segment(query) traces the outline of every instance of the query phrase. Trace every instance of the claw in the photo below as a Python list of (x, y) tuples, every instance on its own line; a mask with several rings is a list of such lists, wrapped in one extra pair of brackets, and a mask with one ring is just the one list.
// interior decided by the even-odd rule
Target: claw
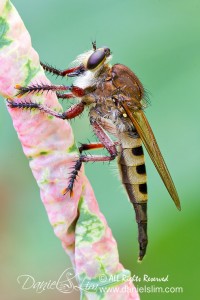
[(17, 98), (21, 98), (24, 94), (23, 92), (23, 88), (20, 84), (16, 84), (15, 86), (15, 90), (16, 88), (18, 90), (17, 95), (16, 93)]
[(74, 195), (74, 194), (73, 190), (67, 187), (68, 188), (63, 189), (61, 193), (62, 193), (63, 196), (67, 194), (69, 192), (70, 193), (70, 197), (73, 197)]
[(23, 87), (21, 85), (17, 84), (15, 85), (15, 89), (21, 89)]

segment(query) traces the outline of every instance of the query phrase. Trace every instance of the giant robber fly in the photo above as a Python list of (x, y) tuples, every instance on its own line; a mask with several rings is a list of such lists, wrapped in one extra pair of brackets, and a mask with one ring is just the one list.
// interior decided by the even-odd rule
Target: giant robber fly
[[(143, 143), (164, 183), (176, 206), (180, 210), (180, 201), (175, 187), (150, 126), (145, 116), (143, 109), (144, 89), (140, 81), (134, 73), (127, 67), (121, 64), (110, 65), (111, 52), (108, 47), (97, 48), (95, 41), (91, 50), (78, 56), (74, 67), (61, 71), (49, 65), (41, 63), (44, 70), (62, 77), (75, 77), (74, 84), (70, 86), (58, 85), (33, 84), (26, 87), (16, 85), (18, 92), (18, 98), (29, 93), (35, 93), (49, 91), (55, 92), (58, 98), (67, 99), (78, 98), (80, 101), (72, 106), (63, 113), (59, 113), (41, 104), (30, 102), (9, 101), (9, 105), (13, 108), (24, 108), (37, 109), (53, 116), (63, 119), (72, 119), (79, 115), (83, 112), (85, 107), (89, 107), (89, 117), (91, 126), (99, 141), (98, 143), (82, 144), (80, 148), (80, 155), (74, 166), (74, 170), (70, 175), (67, 188), (65, 189), (64, 193), (70, 192), (72, 194), (75, 180), (83, 162), (101, 162), (114, 160), (117, 156), (121, 180), (127, 192), (129, 198), (134, 208), (138, 225), (139, 256), (139, 260), (142, 260), (146, 252), (147, 244), (148, 240), (147, 235), (147, 180), (142, 143)], [(99, 148), (106, 148), (109, 154), (104, 156), (100, 155), (91, 155), (81, 154), (87, 150), (96, 149)], [(114, 136), (116, 140), (114, 142), (108, 134)]]

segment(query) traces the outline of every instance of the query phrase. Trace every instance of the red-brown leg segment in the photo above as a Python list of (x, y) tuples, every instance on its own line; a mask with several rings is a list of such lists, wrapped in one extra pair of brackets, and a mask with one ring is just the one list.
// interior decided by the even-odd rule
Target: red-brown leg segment
[(37, 109), (43, 112), (58, 118), (63, 119), (72, 119), (79, 115), (83, 112), (84, 108), (84, 104), (81, 102), (77, 104), (71, 106), (69, 109), (62, 113), (57, 112), (46, 106), (41, 104), (30, 102), (16, 102), (9, 100), (7, 100), (8, 106), (12, 108), (25, 109)]
[(77, 67), (67, 69), (63, 70), (60, 70), (48, 64), (45, 64), (41, 62), (40, 63), (44, 70), (52, 74), (54, 74), (58, 76), (64, 77), (66, 76), (71, 77), (75, 77), (80, 75), (84, 73), (85, 71), (85, 67), (82, 65), (81, 65)]
[(79, 148), (80, 153), (82, 153), (84, 151), (97, 149), (102, 148), (104, 148), (104, 145), (101, 143), (92, 143), (88, 144), (81, 144), (81, 146)]
[(72, 119), (80, 115), (83, 111), (85, 107), (85, 106), (81, 101), (80, 103), (73, 105), (66, 111), (62, 113), (62, 114), (65, 120), (66, 119)]
[[(105, 148), (105, 146), (101, 143), (92, 143), (88, 144), (81, 144), (81, 146), (79, 148), (79, 152), (82, 153), (83, 151), (92, 150), (103, 148)], [(114, 142), (115, 145), (119, 145), (119, 142)]]

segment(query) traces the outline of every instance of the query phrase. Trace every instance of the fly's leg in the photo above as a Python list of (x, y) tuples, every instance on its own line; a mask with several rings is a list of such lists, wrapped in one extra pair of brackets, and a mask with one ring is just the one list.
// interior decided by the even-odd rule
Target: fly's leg
[[(70, 196), (74, 195), (73, 194), (73, 186), (79, 171), (80, 171), (82, 165), (83, 159), (81, 155), (78, 160), (77, 160), (75, 164), (72, 172), (70, 177), (68, 186), (63, 192), (63, 194), (67, 194), (65, 193), (70, 192)], [(104, 145), (100, 143), (92, 143), (88, 144), (81, 144), (81, 146), (79, 148), (79, 152), (82, 153), (84, 151), (91, 150), (95, 149), (104, 148)]]
[(84, 73), (85, 71), (85, 67), (81, 64), (80, 66), (63, 70), (60, 70), (56, 68), (51, 66), (51, 65), (40, 62), (41, 65), (45, 71), (58, 76), (65, 77), (65, 76), (70, 77), (75, 77), (80, 75)]
[(45, 113), (64, 120), (67, 119), (72, 119), (79, 115), (83, 112), (85, 106), (83, 102), (77, 103), (79, 104), (72, 105), (69, 109), (64, 112), (60, 113), (53, 110), (47, 106), (38, 103), (30, 102), (16, 102), (11, 100), (7, 100), (8, 106), (12, 108), (25, 109), (37, 109)]
[(79, 172), (81, 168), (83, 162), (102, 162), (114, 160), (117, 155), (117, 151), (115, 143), (109, 137), (101, 126), (96, 120), (90, 119), (91, 124), (96, 135), (101, 143), (87, 144), (83, 144), (80, 148), (80, 152), (85, 151), (83, 150), (88, 150), (100, 148), (106, 148), (110, 155), (104, 155), (106, 156), (98, 155), (83, 155), (81, 154), (79, 158), (76, 162), (73, 170), (70, 177), (68, 186), (63, 192), (64, 195), (65, 193), (70, 192), (71, 197), (73, 194), (73, 189), (74, 183)]
[[(101, 143), (91, 143), (87, 144), (81, 144), (81, 146), (79, 148), (79, 152), (82, 153), (83, 151), (92, 150), (103, 148), (105, 148), (105, 146)], [(116, 146), (119, 145), (119, 142), (114, 142), (115, 147)]]
[[(51, 91), (56, 92), (58, 97), (63, 98), (67, 98), (82, 97), (84, 96), (87, 90), (85, 89), (80, 88), (76, 86), (55, 85), (41, 84), (33, 84), (26, 87), (24, 87), (18, 84), (14, 87), (18, 90), (17, 97), (19, 98), (25, 95), (26, 94), (32, 93), (32, 94), (41, 92), (42, 93), (46, 91), (48, 92)], [(63, 96), (64, 97), (61, 97), (62, 94), (57, 93), (57, 92), (61, 91), (70, 91), (70, 94), (63, 94)]]

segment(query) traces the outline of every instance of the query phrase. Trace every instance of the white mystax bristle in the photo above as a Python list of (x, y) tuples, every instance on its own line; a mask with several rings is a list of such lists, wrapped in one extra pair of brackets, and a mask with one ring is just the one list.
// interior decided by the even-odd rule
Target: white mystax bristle
[(74, 85), (79, 87), (83, 89), (84, 89), (89, 86), (93, 86), (91, 85), (95, 84), (96, 79), (94, 75), (94, 72), (87, 70), (89, 71), (87, 71), (82, 75), (81, 75), (75, 79), (74, 84)]

